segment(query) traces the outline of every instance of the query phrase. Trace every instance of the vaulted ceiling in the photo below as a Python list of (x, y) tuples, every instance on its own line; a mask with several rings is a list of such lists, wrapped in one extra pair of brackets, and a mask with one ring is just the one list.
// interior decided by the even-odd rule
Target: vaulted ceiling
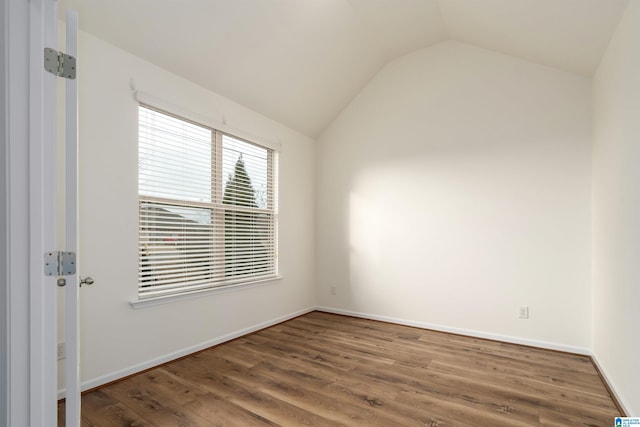
[(62, 0), (60, 9), (69, 6), (79, 10), (81, 29), (170, 71), (312, 137), (316, 137), (387, 62), (399, 56), (447, 39), (454, 39), (581, 75), (592, 76), (629, 0), (181, 0)]

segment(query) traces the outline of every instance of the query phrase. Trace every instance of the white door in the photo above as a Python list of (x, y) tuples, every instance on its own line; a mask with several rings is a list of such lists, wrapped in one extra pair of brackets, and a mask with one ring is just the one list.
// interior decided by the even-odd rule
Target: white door
[[(34, 189), (33, 201), (41, 195), (38, 213), (32, 212), (31, 230), (36, 230), (32, 247), (34, 276), (42, 279), (32, 281), (32, 308), (31, 349), (32, 405), (32, 425), (50, 426), (57, 417), (57, 330), (58, 309), (57, 298), (57, 286), (64, 286), (65, 304), (65, 422), (67, 427), (80, 427), (79, 329), (78, 302), (80, 262), (78, 250), (78, 224), (77, 181), (78, 163), (77, 149), (78, 122), (76, 65), (77, 57), (77, 12), (67, 10), (64, 16), (66, 31), (66, 47), (57, 46), (58, 13), (57, 0), (34, 0), (31, 15), (31, 33), (33, 40), (30, 51), (33, 58), (31, 70), (33, 95), (30, 105), (32, 110), (31, 125), (33, 131), (41, 123), (42, 131), (33, 132), (35, 139), (41, 143), (40, 149), (33, 149), (30, 175)], [(56, 230), (55, 209), (56, 203), (61, 203), (55, 179), (64, 175), (64, 231)], [(65, 123), (57, 123), (59, 105), (56, 94), (58, 79), (64, 79), (65, 93), (63, 100)], [(64, 162), (58, 162), (56, 156), (56, 126), (64, 126)], [(64, 166), (64, 174), (57, 174), (56, 169)], [(44, 273), (42, 260), (44, 255)]]
[[(57, 416), (57, 363), (56, 359), (57, 337), (57, 268), (49, 275), (48, 255), (66, 249), (59, 246), (60, 233), (56, 233), (56, 115), (56, 87), (59, 77), (44, 70), (44, 48), (56, 48), (58, 17), (56, 0), (17, 0), (2, 3), (3, 31), (3, 66), (8, 76), (4, 112), (7, 128), (6, 163), (3, 168), (7, 206), (6, 217), (7, 252), (1, 253), (6, 259), (7, 295), (7, 357), (3, 359), (3, 391), (0, 424), (14, 426), (49, 427), (55, 424)], [(77, 356), (74, 368), (69, 370), (69, 404), (71, 408), (80, 406), (74, 386), (77, 382)], [(78, 415), (70, 414), (70, 425), (79, 425)], [(70, 345), (71, 352), (77, 352), (77, 340)], [(77, 290), (77, 277), (71, 277), (72, 287)], [(75, 117), (71, 109), (67, 117)], [(50, 264), (57, 266), (57, 261)]]
[[(67, 427), (80, 427), (80, 387), (79, 304), (79, 288), (81, 284), (79, 278), (81, 263), (78, 241), (78, 113), (77, 79), (65, 79), (66, 88), (65, 93), (65, 219), (65, 233), (66, 251), (76, 253), (76, 274), (69, 276), (65, 288), (65, 327), (66, 349), (65, 374), (65, 420)], [(76, 11), (66, 10), (66, 54), (77, 59), (77, 45), (78, 15)], [(93, 280), (89, 278), (85, 278), (84, 282)]]
[[(76, 274), (69, 276), (65, 288), (65, 323), (66, 351), (65, 374), (65, 399), (66, 427), (80, 427), (80, 326), (78, 293), (80, 284), (79, 276), (81, 261), (78, 244), (78, 79), (66, 79), (65, 102), (65, 238), (66, 246), (65, 250), (76, 254)], [(65, 54), (78, 58), (78, 12), (71, 10), (66, 10), (66, 43)], [(87, 278), (83, 281), (92, 280)]]

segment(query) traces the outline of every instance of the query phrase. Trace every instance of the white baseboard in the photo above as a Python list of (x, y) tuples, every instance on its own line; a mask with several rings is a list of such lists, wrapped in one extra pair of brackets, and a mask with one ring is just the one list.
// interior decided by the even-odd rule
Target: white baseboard
[(611, 377), (600, 363), (594, 353), (591, 356), (592, 361), (600, 373), (602, 378), (609, 390), (609, 391), (617, 401), (617, 403), (620, 407), (626, 416), (633, 416), (636, 415), (630, 411), (630, 406), (616, 391), (616, 389), (613, 383), (610, 379)]
[(346, 315), (361, 318), (380, 321), (425, 329), (462, 335), (529, 346), (583, 355), (591, 356), (590, 349), (549, 342), (534, 340), (473, 330), (452, 327), (410, 320), (392, 317), (384, 316), (326, 307), (317, 306), (315, 310), (329, 313)]
[[(109, 374), (83, 382), (80, 388), (84, 391), (95, 388), (120, 379), (205, 349), (240, 337), (308, 313), (315, 310), (330, 313), (338, 314), (420, 328), (506, 342), (590, 356), (610, 390), (626, 414), (630, 414), (628, 403), (616, 393), (614, 385), (606, 371), (589, 349), (542, 341), (532, 340), (509, 336), (446, 326), (392, 317), (371, 314), (320, 306), (310, 307), (233, 332), (178, 351), (167, 354)], [(58, 399), (65, 398), (65, 390), (58, 390)]]
[[(92, 389), (117, 380), (160, 365), (202, 350), (240, 337), (308, 313), (315, 310), (315, 307), (309, 307), (304, 309), (239, 330), (178, 351), (167, 354), (109, 374), (83, 382), (81, 386), (82, 391)], [(58, 399), (65, 398), (65, 389), (58, 390)]]
[(596, 356), (590, 349), (560, 344), (490, 333), (421, 322), (404, 319), (339, 309), (327, 307), (317, 306), (315, 310), (324, 312), (380, 321), (431, 330), (450, 333), (523, 345), (589, 356), (592, 361), (601, 374), (603, 380), (619, 406), (626, 416), (634, 416), (637, 414), (631, 412), (631, 405), (616, 392), (615, 384), (610, 380), (610, 376), (598, 360)]

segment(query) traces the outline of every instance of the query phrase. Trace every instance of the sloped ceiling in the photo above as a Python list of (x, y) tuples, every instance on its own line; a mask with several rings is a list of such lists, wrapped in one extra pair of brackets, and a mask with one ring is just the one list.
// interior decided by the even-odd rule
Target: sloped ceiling
[(61, 11), (68, 6), (79, 10), (82, 29), (140, 57), (312, 137), (316, 137), (387, 62), (399, 56), (446, 39), (455, 39), (585, 76), (592, 76), (629, 0), (181, 0), (63, 0), (60, 4)]

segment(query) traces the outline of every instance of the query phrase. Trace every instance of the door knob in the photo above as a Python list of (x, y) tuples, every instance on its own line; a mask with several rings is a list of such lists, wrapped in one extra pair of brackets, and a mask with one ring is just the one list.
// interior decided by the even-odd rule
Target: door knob
[(80, 281), (80, 288), (83, 284), (90, 285), (94, 284), (95, 281), (94, 280), (92, 277), (88, 276), (89, 277), (81, 278)]

